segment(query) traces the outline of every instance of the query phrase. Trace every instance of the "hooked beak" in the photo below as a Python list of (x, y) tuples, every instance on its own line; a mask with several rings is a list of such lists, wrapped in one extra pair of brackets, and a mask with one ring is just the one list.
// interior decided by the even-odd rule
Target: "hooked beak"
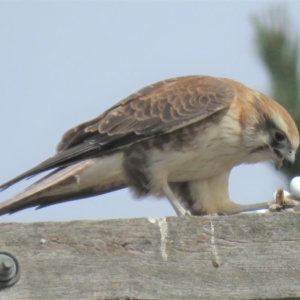
[(272, 148), (272, 150), (276, 157), (275, 164), (276, 169), (280, 169), (282, 166), (284, 160), (288, 161), (287, 162), (287, 167), (291, 166), (294, 163), (295, 159), (295, 151), (284, 148), (279, 149), (275, 148)]

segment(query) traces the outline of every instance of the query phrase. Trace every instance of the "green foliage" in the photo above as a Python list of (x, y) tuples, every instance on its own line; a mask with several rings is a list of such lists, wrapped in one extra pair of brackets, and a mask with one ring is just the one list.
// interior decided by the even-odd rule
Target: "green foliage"
[[(288, 15), (285, 7), (278, 6), (272, 8), (266, 13), (262, 15), (252, 17), (252, 22), (254, 26), (256, 45), (261, 59), (268, 71), (271, 81), (271, 91), (272, 97), (280, 103), (287, 109), (294, 119), (299, 129), (300, 127), (300, 91), (299, 68), (299, 37), (293, 32), (292, 27), (289, 22)], [(290, 177), (300, 174), (300, 152), (298, 152), (295, 164), (289, 169), (282, 170)]]

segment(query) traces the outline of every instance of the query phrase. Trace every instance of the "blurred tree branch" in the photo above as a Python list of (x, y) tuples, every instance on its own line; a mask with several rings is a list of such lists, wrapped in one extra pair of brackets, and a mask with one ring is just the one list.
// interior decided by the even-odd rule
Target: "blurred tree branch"
[[(271, 82), (271, 91), (272, 97), (280, 103), (287, 109), (294, 119), (299, 129), (300, 127), (300, 91), (299, 68), (299, 39), (296, 33), (292, 31), (287, 12), (284, 6), (271, 7), (269, 11), (261, 15), (256, 15), (252, 16), (251, 20), (254, 26), (255, 32), (255, 40), (259, 55), (267, 70), (270, 76)], [(298, 151), (295, 164), (289, 169), (282, 170), (290, 177), (300, 174), (300, 154)]]

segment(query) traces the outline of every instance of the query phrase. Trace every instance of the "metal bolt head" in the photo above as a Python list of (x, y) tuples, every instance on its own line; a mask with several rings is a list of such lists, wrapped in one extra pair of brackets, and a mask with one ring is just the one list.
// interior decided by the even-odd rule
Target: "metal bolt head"
[(7, 252), (0, 252), (0, 290), (6, 287), (11, 286), (17, 282), (19, 278), (20, 274), (19, 273), (19, 265), (17, 259), (11, 254)]
[(4, 260), (3, 259), (2, 265), (1, 265), (4, 271), (10, 271), (12, 268), (14, 264), (15, 263), (11, 260), (13, 259), (8, 258)]

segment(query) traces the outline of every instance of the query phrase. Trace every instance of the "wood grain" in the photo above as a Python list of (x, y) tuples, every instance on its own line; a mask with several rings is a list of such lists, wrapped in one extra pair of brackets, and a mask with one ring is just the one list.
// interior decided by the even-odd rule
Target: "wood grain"
[(283, 212), (285, 213), (251, 214), (223, 217), (183, 217), (125, 219), (98, 221), (53, 222), (43, 223), (2, 223), (0, 233), (0, 251), (6, 251), (16, 256), (20, 263), (21, 273), (20, 280), (12, 287), (0, 291), (0, 300), (38, 299), (196, 299), (299, 299), (300, 293), (300, 213)]

